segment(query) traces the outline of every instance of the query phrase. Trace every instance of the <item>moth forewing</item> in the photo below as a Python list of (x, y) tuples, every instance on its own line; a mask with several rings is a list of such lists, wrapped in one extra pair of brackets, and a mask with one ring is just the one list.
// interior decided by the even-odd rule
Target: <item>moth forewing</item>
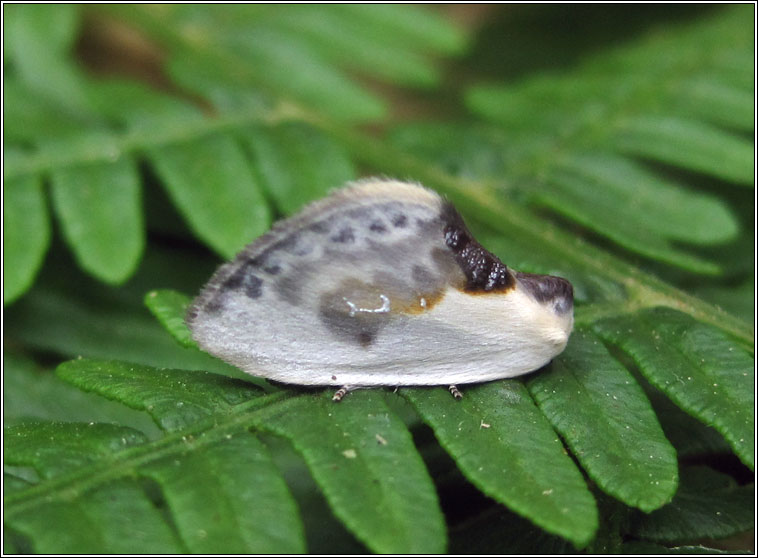
[(457, 211), (434, 192), (415, 184), (383, 179), (368, 179), (354, 183), (303, 209), (300, 213), (275, 225), (270, 232), (251, 243), (231, 262), (221, 266), (191, 306), (187, 320), (195, 340), (206, 351), (254, 375), (292, 384), (344, 386), (454, 385), (522, 375), (543, 366), (563, 350), (573, 325), (573, 293), (569, 282), (559, 277), (525, 274), (511, 270), (474, 240)]

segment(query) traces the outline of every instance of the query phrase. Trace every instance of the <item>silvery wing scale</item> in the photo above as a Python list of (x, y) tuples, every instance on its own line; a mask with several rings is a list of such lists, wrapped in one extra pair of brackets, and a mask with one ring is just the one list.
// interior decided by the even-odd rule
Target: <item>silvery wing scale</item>
[(253, 375), (293, 384), (341, 386), (337, 399), (350, 388), (370, 386), (446, 385), (457, 398), (460, 394), (454, 385), (517, 376), (541, 368), (564, 349), (573, 326), (573, 291), (570, 282), (558, 277), (520, 273), (508, 268), (473, 239), (456, 209), (432, 191), (418, 185), (393, 180), (369, 179), (352, 183), (275, 225), (270, 231), (247, 246), (234, 260), (221, 266), (190, 307), (186, 320), (199, 347)]

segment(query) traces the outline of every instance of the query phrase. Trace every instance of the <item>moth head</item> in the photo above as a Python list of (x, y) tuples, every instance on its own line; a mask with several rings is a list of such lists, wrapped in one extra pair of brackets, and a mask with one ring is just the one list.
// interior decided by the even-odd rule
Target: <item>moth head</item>
[(568, 280), (555, 276), (513, 272), (518, 289), (522, 289), (537, 305), (541, 316), (539, 321), (545, 336), (557, 345), (564, 347), (573, 328), (573, 287)]

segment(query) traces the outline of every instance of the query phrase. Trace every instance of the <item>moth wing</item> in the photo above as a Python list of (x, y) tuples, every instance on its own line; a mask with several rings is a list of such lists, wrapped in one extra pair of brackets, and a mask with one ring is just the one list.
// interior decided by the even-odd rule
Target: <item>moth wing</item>
[(373, 384), (391, 383), (389, 370), (403, 367), (409, 375), (423, 374), (424, 365), (442, 358), (437, 342), (425, 343), (430, 336), (453, 338), (455, 327), (425, 317), (444, 294), (451, 280), (461, 280), (463, 275), (446, 252), (441, 214), (443, 203), (437, 194), (418, 186), (399, 182), (371, 180), (340, 191), (275, 226), (272, 230), (249, 245), (231, 262), (221, 267), (196, 299), (188, 314), (188, 323), (201, 348), (255, 375), (301, 384), (340, 384), (352, 378)]
[(458, 214), (435, 193), (419, 186), (395, 181), (369, 180), (339, 191), (274, 226), (271, 231), (246, 247), (234, 260), (220, 268), (194, 302), (188, 314), (188, 324), (200, 347), (251, 374), (290, 383), (318, 385), (429, 385), (472, 382), (519, 375), (544, 365), (564, 347), (568, 329), (534, 294), (541, 283), (533, 277), (528, 290), (501, 263), (471, 238)]

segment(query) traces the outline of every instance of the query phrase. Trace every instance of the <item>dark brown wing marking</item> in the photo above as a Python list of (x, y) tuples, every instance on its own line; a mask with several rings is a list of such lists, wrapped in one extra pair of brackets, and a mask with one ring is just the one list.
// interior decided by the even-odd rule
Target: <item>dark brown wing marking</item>
[(445, 225), (444, 230), (445, 242), (466, 277), (466, 284), (463, 290), (472, 293), (482, 292), (486, 293), (505, 292), (515, 287), (515, 281), (513, 276), (505, 265), (495, 256), (482, 247), (472, 236), (460, 215), (450, 202), (444, 204), (441, 216)]

